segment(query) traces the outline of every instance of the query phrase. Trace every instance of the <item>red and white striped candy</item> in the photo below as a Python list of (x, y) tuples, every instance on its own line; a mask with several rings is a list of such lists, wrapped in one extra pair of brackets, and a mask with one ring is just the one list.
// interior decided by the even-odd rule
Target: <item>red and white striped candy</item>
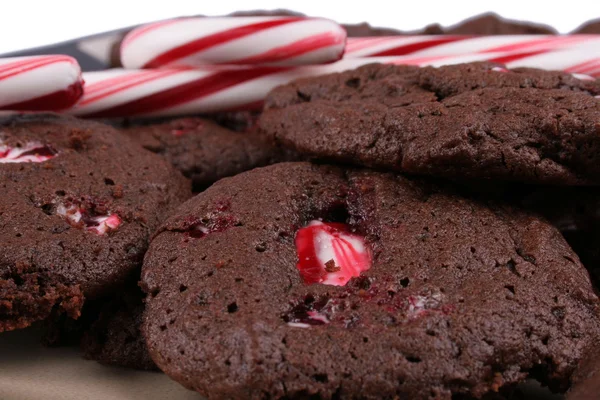
[(135, 70), (117, 69), (84, 73), (85, 85), (84, 95), (78, 104), (66, 112), (73, 115), (91, 117), (154, 116), (172, 116), (223, 111), (260, 108), (265, 97), (273, 88), (302, 77), (318, 75), (346, 70), (377, 61), (370, 59), (352, 59), (324, 65), (297, 67), (258, 67), (208, 66), (192, 69), (159, 69)]
[(86, 84), (84, 96), (75, 107), (67, 111), (73, 115), (93, 117), (152, 116), (172, 116), (244, 109), (255, 109), (260, 107), (268, 92), (277, 86), (288, 83), (299, 78), (349, 70), (363, 65), (377, 62), (402, 65), (433, 66), (488, 60), (506, 63), (508, 67), (525, 66), (567, 71), (573, 73), (587, 74), (585, 80), (600, 75), (600, 57), (578, 50), (567, 50), (536, 55), (503, 53), (477, 54), (459, 56), (350, 58), (326, 65), (295, 67), (205, 67), (201, 69), (177, 70), (162, 69), (140, 70), (129, 70), (119, 69), (84, 73)]
[(364, 58), (360, 60), (370, 59), (379, 62), (386, 63), (425, 66), (438, 66), (483, 61), (489, 61), (504, 64), (509, 68), (526, 67), (569, 72), (579, 79), (592, 79), (600, 77), (600, 46), (594, 49), (586, 48), (579, 48), (535, 53), (527, 52), (507, 52), (481, 53), (450, 56), (409, 56)]
[(135, 29), (126, 36), (121, 46), (121, 60), (124, 67), (132, 69), (137, 68), (154, 68), (168, 66), (197, 66), (210, 64), (264, 65), (292, 66), (332, 62), (341, 58), (345, 48), (346, 32), (342, 27), (330, 20), (318, 18), (284, 17), (222, 17), (218, 18), (183, 18), (151, 24)]
[(28, 162), (38, 163), (46, 161), (55, 157), (58, 152), (48, 145), (37, 142), (29, 142), (17, 147), (12, 147), (5, 144), (0, 140), (0, 163), (30, 163)]
[(122, 224), (122, 220), (118, 215), (110, 213), (103, 215), (93, 215), (83, 208), (73, 204), (66, 206), (63, 204), (59, 204), (56, 210), (57, 214), (65, 219), (70, 225), (82, 228), (87, 231), (92, 232), (98, 235), (104, 235), (108, 232), (116, 229)]
[(28, 110), (32, 111), (47, 110), (60, 110), (70, 107), (76, 103), (83, 93), (82, 85), (81, 70), (76, 60), (71, 57), (60, 55), (7, 58), (0, 58), (0, 109), (9, 110)]
[(431, 36), (407, 36), (348, 38), (344, 57), (348, 58), (365, 57), (404, 56), (410, 55), (423, 57), (438, 56), (458, 56), (470, 54), (527, 53), (533, 55), (551, 51), (571, 49), (589, 49), (597, 53), (600, 46), (600, 35), (508, 35), (486, 36), (448, 35), (433, 35)]
[[(310, 284), (318, 283), (339, 286), (344, 286), (351, 279), (359, 276), (363, 272), (369, 270), (371, 266), (371, 254), (362, 237), (351, 232), (346, 224), (340, 223), (325, 223), (315, 219), (297, 232), (295, 241), (298, 258), (297, 267), (305, 283)], [(323, 323), (327, 323), (327, 318), (317, 313), (310, 318), (319, 319)]]

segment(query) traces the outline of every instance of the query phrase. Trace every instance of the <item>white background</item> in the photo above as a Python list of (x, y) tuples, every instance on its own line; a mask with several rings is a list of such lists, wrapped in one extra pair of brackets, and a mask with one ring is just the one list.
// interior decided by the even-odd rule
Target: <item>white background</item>
[(500, 0), (492, 1), (442, 0), (411, 0), (407, 1), (357, 0), (334, 1), (328, 0), (279, 1), (259, 0), (234, 1), (230, 0), (24, 0), (0, 0), (3, 6), (0, 15), (0, 53), (39, 46), (146, 22), (184, 15), (202, 14), (207, 15), (221, 15), (240, 10), (287, 8), (314, 16), (328, 17), (337, 21), (353, 23), (367, 21), (374, 25), (407, 30), (418, 29), (435, 21), (447, 26), (476, 14), (488, 11), (495, 11), (504, 17), (550, 24), (563, 33), (569, 32), (586, 20), (600, 17), (600, 0), (570, 0), (566, 1), (550, 0)]

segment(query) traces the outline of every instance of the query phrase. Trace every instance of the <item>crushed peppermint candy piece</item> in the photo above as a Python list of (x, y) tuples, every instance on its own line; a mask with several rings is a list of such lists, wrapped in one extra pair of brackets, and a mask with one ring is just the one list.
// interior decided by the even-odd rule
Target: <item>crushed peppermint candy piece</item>
[(312, 326), (306, 323), (290, 322), (289, 322), (288, 321), (288, 326), (298, 328), (309, 328)]
[(325, 325), (330, 323), (330, 319), (326, 313), (332, 312), (332, 305), (329, 297), (316, 298), (311, 295), (307, 295), (304, 299), (296, 303), (292, 303), (292, 306), (290, 310), (282, 316), (284, 321), (291, 327), (297, 327), (306, 328), (315, 325)]
[(342, 223), (327, 223), (315, 220), (299, 230), (295, 240), (298, 257), (297, 267), (306, 284), (320, 283), (329, 285), (344, 286), (351, 279), (358, 276), (371, 267), (371, 254), (362, 237), (351, 232), (349, 227)]
[(10, 147), (0, 142), (0, 163), (22, 163), (33, 162), (38, 163), (46, 161), (56, 156), (58, 152), (48, 145), (43, 144), (39, 142), (30, 142), (21, 147)]
[(87, 231), (93, 232), (98, 235), (104, 235), (109, 231), (117, 229), (121, 225), (122, 221), (119, 216), (115, 214), (97, 215), (89, 212), (84, 209), (73, 204), (67, 207), (61, 204), (56, 208), (56, 213), (67, 220), (71, 226), (81, 227)]
[(507, 68), (501, 67), (500, 67), (496, 66), (498, 67), (494, 67), (490, 70), (497, 72), (500, 72), (505, 73), (510, 72)]
[(319, 313), (321, 312), (315, 311), (308, 311), (307, 313), (309, 318), (315, 321), (323, 322), (321, 323), (323, 324), (327, 324), (330, 322), (326, 315)]
[(438, 308), (440, 306), (442, 299), (441, 293), (434, 293), (426, 296), (422, 295), (410, 296), (408, 298), (408, 317), (417, 317), (427, 312), (427, 310), (434, 309)]

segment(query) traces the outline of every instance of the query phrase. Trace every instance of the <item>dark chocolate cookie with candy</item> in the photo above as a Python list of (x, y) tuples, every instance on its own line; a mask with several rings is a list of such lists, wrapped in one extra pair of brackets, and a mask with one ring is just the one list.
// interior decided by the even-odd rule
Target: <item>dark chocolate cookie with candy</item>
[(476, 397), (508, 387), (531, 374), (558, 389), (564, 389), (585, 348), (600, 334), (599, 303), (583, 267), (555, 227), (527, 213), (467, 198), (431, 182), (376, 172), (298, 163), (282, 163), (223, 179), (180, 207), (158, 230), (145, 257), (141, 286), (148, 295), (143, 328), (151, 356), (160, 369), (185, 386), (211, 398), (375, 398), (448, 399), (471, 395)]
[(135, 140), (148, 150), (161, 155), (186, 176), (192, 180), (194, 191), (200, 191), (221, 178), (233, 175), (254, 168), (286, 160), (297, 158), (292, 152), (277, 146), (270, 140), (263, 136), (251, 131), (247, 132), (236, 132), (218, 125), (210, 120), (198, 118), (182, 118), (158, 123), (131, 127), (121, 130), (128, 136)]
[(437, 68), (372, 64), (351, 71), (298, 80), (273, 90), (268, 97), (259, 124), (263, 131), (283, 145), (316, 158), (404, 172), (460, 179), (496, 179), (560, 185), (600, 184), (600, 82), (586, 76), (530, 69), (508, 70), (498, 65), (486, 63), (471, 63)]
[(98, 123), (53, 115), (17, 115), (2, 118), (0, 122), (0, 233), (0, 332), (26, 327), (35, 321), (44, 319), (53, 312), (63, 312), (74, 318), (78, 317), (85, 299), (107, 295), (140, 266), (151, 234), (166, 215), (191, 195), (188, 181), (163, 159), (142, 149), (135, 143), (108, 126)]

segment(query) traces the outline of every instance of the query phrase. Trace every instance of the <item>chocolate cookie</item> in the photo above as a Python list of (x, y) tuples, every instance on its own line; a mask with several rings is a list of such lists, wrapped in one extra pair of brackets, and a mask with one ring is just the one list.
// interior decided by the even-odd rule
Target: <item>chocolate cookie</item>
[(600, 82), (563, 73), (529, 69), (508, 70), (490, 63), (474, 63), (434, 68), (372, 64), (350, 71), (299, 80), (275, 89), (269, 94), (259, 124), (264, 131), (280, 143), (316, 158), (398, 171), (462, 179), (489, 178), (528, 182), (571, 185), (600, 183), (600, 124), (600, 99), (594, 97), (600, 95)]
[(583, 24), (577, 28), (571, 33), (573, 34), (596, 34), (600, 33), (600, 19), (594, 19)]
[(106, 294), (125, 280), (130, 273), (139, 268), (151, 234), (168, 212), (190, 196), (189, 184), (183, 176), (159, 157), (143, 149), (107, 125), (54, 115), (22, 115), (3, 118), (0, 122), (0, 184), (3, 192), (0, 198), (0, 332), (24, 327), (49, 316), (52, 310), (66, 313), (73, 318), (78, 317), (85, 298), (95, 298)]
[(519, 21), (504, 18), (494, 13), (486, 13), (474, 16), (455, 25), (444, 29), (444, 34), (492, 35), (506, 35), (557, 34), (558, 32), (550, 26), (526, 21)]
[(342, 25), (346, 31), (348, 37), (364, 37), (387, 36), (393, 36), (404, 35), (409, 34), (392, 28), (375, 27), (366, 22), (363, 22), (358, 24), (344, 24)]
[(600, 188), (582, 187), (565, 188), (547, 187), (521, 187), (516, 189), (521, 198), (518, 204), (523, 207), (541, 214), (559, 229), (589, 272), (596, 287), (600, 289)]
[(292, 157), (291, 152), (277, 147), (270, 141), (256, 133), (250, 132), (238, 133), (220, 126), (209, 120), (197, 118), (182, 118), (155, 124), (131, 127), (123, 130), (126, 135), (136, 140), (145, 148), (164, 157), (177, 169), (192, 180), (194, 191), (199, 191), (221, 178), (233, 175), (253, 168), (278, 162)]
[(104, 364), (144, 370), (158, 370), (148, 353), (145, 342), (139, 330), (142, 322), (142, 316), (144, 308), (143, 296), (139, 288), (133, 287), (121, 294), (109, 300), (102, 308), (97, 318), (83, 336), (81, 347), (85, 357), (89, 359), (98, 361)]
[(558, 388), (564, 388), (584, 349), (600, 331), (598, 300), (592, 290), (587, 273), (556, 228), (524, 212), (468, 199), (430, 182), (371, 171), (349, 170), (303, 163), (283, 163), (223, 179), (180, 207), (159, 229), (147, 252), (142, 273), (142, 288), (148, 294), (143, 329), (152, 358), (163, 371), (182, 384), (210, 398), (378, 398), (443, 399), (470, 394), (478, 397), (525, 379), (530, 374)]
[(600, 343), (596, 343), (586, 357), (582, 360), (573, 377), (573, 385), (567, 396), (567, 400), (597, 400), (600, 396)]

